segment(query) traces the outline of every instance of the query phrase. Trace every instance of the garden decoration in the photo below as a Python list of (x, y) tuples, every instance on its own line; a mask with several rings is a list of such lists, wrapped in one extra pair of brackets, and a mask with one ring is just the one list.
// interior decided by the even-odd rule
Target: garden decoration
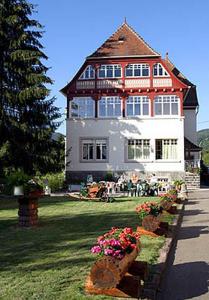
[(109, 195), (107, 187), (105, 183), (103, 182), (99, 182), (101, 183), (94, 183), (90, 185), (87, 187), (82, 186), (82, 188), (80, 192), (80, 196), (84, 199), (88, 200), (89, 199), (93, 199), (105, 202), (113, 202), (114, 200), (114, 198)]
[(91, 252), (97, 255), (99, 259), (95, 262), (91, 269), (90, 275), (89, 279), (94, 288), (104, 289), (108, 289), (115, 288), (120, 282), (134, 261), (138, 254), (140, 250), (139, 235), (133, 232), (132, 228), (126, 228), (122, 229), (118, 228), (113, 228), (102, 236), (98, 237), (96, 245), (92, 247)]
[(173, 205), (177, 199), (177, 191), (175, 189), (171, 189), (173, 190), (169, 190), (166, 194), (159, 195), (160, 197), (160, 206), (161, 206), (163, 210), (167, 211), (167, 212), (175, 214), (177, 211), (177, 207)]
[(145, 230), (153, 232), (155, 232), (158, 228), (160, 224), (160, 219), (159, 217), (162, 211), (162, 207), (156, 202), (146, 202), (136, 207), (136, 211), (139, 216), (139, 217), (141, 224)]
[(19, 218), (19, 226), (24, 227), (32, 227), (37, 226), (38, 222), (38, 201), (39, 197), (43, 195), (43, 191), (41, 187), (36, 181), (32, 179), (27, 182), (24, 187), (24, 195), (18, 197), (19, 208), (18, 212)]

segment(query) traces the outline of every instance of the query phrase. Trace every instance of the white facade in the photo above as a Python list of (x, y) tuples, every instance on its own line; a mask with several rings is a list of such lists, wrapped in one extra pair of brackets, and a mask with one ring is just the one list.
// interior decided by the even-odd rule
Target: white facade
[[(184, 172), (184, 117), (153, 117), (139, 118), (135, 117), (129, 118), (117, 118), (111, 119), (107, 118), (89, 119), (75, 119), (71, 118), (67, 120), (67, 149), (71, 147), (69, 158), (71, 162), (66, 171), (80, 172), (85, 171), (122, 171), (155, 172)], [(107, 151), (107, 161), (103, 162), (81, 162), (81, 139), (84, 138), (88, 139), (93, 138), (106, 138), (108, 142)], [(146, 139), (150, 140), (150, 158), (147, 160), (142, 160), (131, 162), (127, 160), (127, 139)], [(177, 159), (173, 160), (157, 160), (156, 158), (155, 139), (177, 139)]]

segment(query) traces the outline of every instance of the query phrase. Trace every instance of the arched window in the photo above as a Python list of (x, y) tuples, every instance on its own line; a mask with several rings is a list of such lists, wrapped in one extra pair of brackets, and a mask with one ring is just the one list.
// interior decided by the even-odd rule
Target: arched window
[(95, 71), (92, 65), (88, 65), (90, 66), (87, 66), (83, 73), (81, 75), (79, 79), (94, 79), (95, 77)]
[(153, 75), (154, 77), (158, 77), (163, 76), (161, 77), (165, 76), (166, 77), (170, 75), (168, 73), (163, 66), (159, 63), (156, 63), (153, 67)]

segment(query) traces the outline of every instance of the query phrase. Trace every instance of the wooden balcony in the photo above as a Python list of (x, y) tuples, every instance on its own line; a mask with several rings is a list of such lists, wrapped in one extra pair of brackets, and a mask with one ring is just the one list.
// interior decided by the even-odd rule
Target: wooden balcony
[(172, 79), (170, 78), (154, 78), (153, 81), (153, 87), (172, 87)]
[(93, 80), (80, 80), (76, 81), (76, 88), (79, 89), (94, 89), (95, 87), (95, 81)]
[(128, 88), (149, 88), (150, 86), (150, 79), (126, 79), (125, 82), (125, 87)]
[(112, 80), (106, 79), (104, 80), (98, 80), (97, 83), (97, 87), (98, 89), (111, 88), (122, 88), (122, 80), (120, 79), (114, 79)]

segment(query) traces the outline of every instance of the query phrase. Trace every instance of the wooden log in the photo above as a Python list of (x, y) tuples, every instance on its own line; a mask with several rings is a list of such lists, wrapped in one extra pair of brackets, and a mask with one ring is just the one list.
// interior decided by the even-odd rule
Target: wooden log
[(160, 206), (166, 211), (167, 211), (172, 207), (173, 203), (173, 201), (162, 200), (160, 203)]
[(144, 229), (152, 232), (155, 232), (159, 226), (160, 222), (159, 218), (156, 217), (152, 215), (149, 215), (145, 217), (144, 218), (142, 221), (142, 225)]
[(139, 252), (139, 244), (137, 244), (137, 246), (130, 254), (126, 254), (123, 259), (120, 260), (113, 257), (107, 256), (105, 256), (97, 261), (96, 261), (92, 267), (90, 274), (90, 278), (95, 288), (106, 289), (113, 288), (117, 286), (137, 256)]

